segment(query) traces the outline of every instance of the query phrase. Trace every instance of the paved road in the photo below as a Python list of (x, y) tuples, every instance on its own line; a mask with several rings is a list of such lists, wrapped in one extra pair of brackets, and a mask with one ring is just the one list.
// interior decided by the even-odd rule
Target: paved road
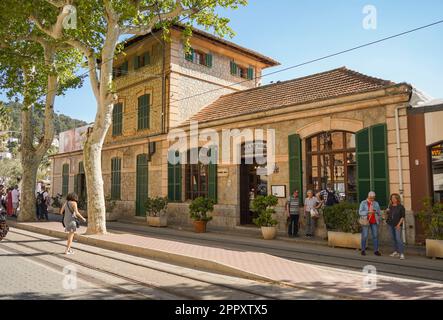
[(64, 241), (32, 232), (11, 228), (7, 238), (0, 242), (0, 278), (2, 282), (0, 289), (0, 299), (219, 299), (223, 300), (232, 299), (254, 300), (259, 299), (337, 299), (334, 296), (267, 283), (254, 281), (194, 270), (77, 243), (74, 244), (75, 255), (64, 256)]

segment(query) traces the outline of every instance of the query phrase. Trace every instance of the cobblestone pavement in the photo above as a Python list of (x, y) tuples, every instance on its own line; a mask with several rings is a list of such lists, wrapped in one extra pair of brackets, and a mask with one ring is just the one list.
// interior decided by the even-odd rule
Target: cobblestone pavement
[[(67, 256), (63, 254), (65, 241), (31, 232), (11, 228), (7, 238), (0, 242), (0, 276), (2, 283), (0, 290), (0, 299), (223, 299), (243, 299), (247, 300), (264, 299), (336, 299), (336, 296), (319, 293), (308, 290), (299, 290), (289, 287), (189, 269), (82, 244), (74, 243), (75, 254)], [(68, 270), (75, 270), (75, 279), (72, 273), (68, 274)]]

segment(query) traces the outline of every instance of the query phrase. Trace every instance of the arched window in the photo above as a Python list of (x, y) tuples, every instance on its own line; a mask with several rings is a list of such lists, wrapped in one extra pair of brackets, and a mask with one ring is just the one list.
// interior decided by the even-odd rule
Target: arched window
[(307, 188), (316, 191), (324, 190), (328, 184), (332, 185), (335, 191), (339, 193), (341, 198), (350, 201), (357, 201), (356, 157), (356, 153), (355, 134), (342, 131), (334, 131), (330, 132), (323, 132), (306, 139), (306, 156)]

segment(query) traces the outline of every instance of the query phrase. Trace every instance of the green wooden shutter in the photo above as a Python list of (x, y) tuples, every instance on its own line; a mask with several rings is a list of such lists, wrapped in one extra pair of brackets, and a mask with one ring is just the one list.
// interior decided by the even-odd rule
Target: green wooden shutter
[(248, 68), (247, 73), (247, 77), (249, 80), (253, 80), (254, 78), (254, 69), (252, 68)]
[(206, 53), (206, 66), (211, 68), (213, 65), (213, 58), (212, 54), (208, 53), (207, 55)]
[[(215, 160), (214, 164), (211, 160), (208, 166), (208, 198), (211, 199), (216, 203), (217, 203), (217, 160)], [(209, 155), (212, 156), (212, 152), (216, 153), (215, 154), (214, 158), (218, 160), (218, 153), (216, 148), (211, 148), (210, 153)]]
[(139, 56), (135, 55), (137, 56), (134, 56), (133, 61), (134, 66), (134, 70), (137, 70), (139, 67)]
[(358, 200), (362, 201), (366, 199), (369, 191), (374, 191), (377, 196), (377, 200), (382, 207), (387, 207), (389, 199), (389, 189), (387, 149), (387, 129), (386, 124), (378, 124), (360, 131), (356, 133), (357, 172), (357, 178)]
[(62, 195), (65, 196), (68, 194), (69, 190), (69, 164), (63, 164), (62, 169)]
[(194, 49), (192, 48), (190, 48), (190, 52), (186, 53), (185, 55), (185, 59), (188, 61), (193, 62), (194, 58)]
[(289, 162), (289, 194), (292, 194), (294, 190), (299, 190), (299, 203), (303, 206), (303, 196), (302, 173), (301, 140), (299, 134), (289, 135), (288, 140)]
[(387, 128), (386, 124), (373, 125), (370, 129), (371, 133), (372, 160), (371, 158), (372, 166), (372, 171), (373, 189), (376, 193), (377, 197), (377, 200), (382, 207), (387, 207), (389, 200), (389, 179), (387, 151)]
[(142, 96), (138, 98), (138, 130), (148, 129), (149, 128), (149, 124), (150, 110), (149, 105), (150, 95), (147, 94)]
[(123, 75), (127, 75), (128, 73), (128, 61), (125, 61), (121, 66), (121, 74)]
[(144, 66), (149, 65), (151, 63), (150, 54), (149, 52), (145, 52), (143, 56)]
[(78, 184), (79, 174), (75, 174), (77, 175), (74, 175), (74, 191), (78, 196), (80, 192), (79, 193)]
[[(168, 198), (170, 202), (180, 202), (182, 198), (181, 191), (182, 193), (182, 170), (180, 162), (174, 165), (175, 164), (171, 164), (168, 160)], [(167, 157), (169, 158), (167, 159), (171, 158), (173, 157)]]
[(112, 134), (113, 136), (117, 136), (122, 134), (122, 120), (123, 112), (122, 114), (123, 105), (120, 103), (114, 105), (113, 111), (112, 130)]
[(114, 200), (120, 200), (121, 196), (121, 159), (119, 158), (112, 158), (111, 161), (111, 199)]
[(366, 128), (356, 133), (356, 149), (357, 171), (357, 188), (358, 198), (359, 202), (367, 198), (368, 192), (371, 191), (372, 186), (371, 183), (371, 173), (370, 136), (370, 132), (369, 128)]
[(146, 216), (145, 202), (148, 196), (148, 154), (141, 154), (137, 156), (136, 177), (136, 216)]
[(237, 75), (237, 64), (233, 61), (230, 62), (230, 66), (231, 74), (233, 75)]

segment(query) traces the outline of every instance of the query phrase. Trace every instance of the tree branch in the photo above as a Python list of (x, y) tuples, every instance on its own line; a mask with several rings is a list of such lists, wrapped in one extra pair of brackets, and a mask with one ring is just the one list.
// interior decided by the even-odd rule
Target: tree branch
[(122, 28), (121, 34), (130, 34), (138, 36), (145, 35), (151, 32), (153, 27), (158, 23), (166, 20), (170, 20), (174, 18), (178, 17), (182, 15), (189, 15), (198, 12), (198, 10), (194, 8), (185, 9), (182, 4), (182, 0), (177, 0), (174, 9), (169, 12), (159, 14), (153, 18), (149, 24), (142, 26), (129, 26)]
[(88, 63), (88, 67), (89, 75), (93, 92), (99, 102), (100, 90), (100, 84), (98, 79), (97, 68), (97, 63), (94, 52), (92, 49), (84, 45), (79, 41), (70, 39), (72, 40), (66, 40), (65, 42), (69, 45), (73, 47), (83, 53), (86, 58)]

